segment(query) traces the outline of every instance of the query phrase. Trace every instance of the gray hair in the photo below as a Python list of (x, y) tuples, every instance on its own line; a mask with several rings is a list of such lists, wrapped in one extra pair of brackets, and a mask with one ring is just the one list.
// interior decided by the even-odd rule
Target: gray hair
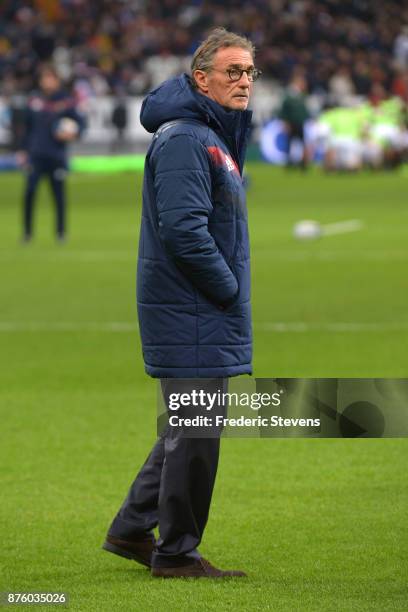
[[(204, 40), (194, 53), (191, 64), (191, 72), (193, 76), (194, 70), (201, 70), (207, 72), (211, 69), (213, 62), (214, 56), (219, 49), (229, 47), (237, 47), (242, 48), (250, 52), (253, 59), (255, 55), (255, 48), (251, 41), (245, 37), (229, 31), (222, 27), (218, 27), (210, 33), (206, 40)], [(195, 86), (194, 78), (193, 83)]]

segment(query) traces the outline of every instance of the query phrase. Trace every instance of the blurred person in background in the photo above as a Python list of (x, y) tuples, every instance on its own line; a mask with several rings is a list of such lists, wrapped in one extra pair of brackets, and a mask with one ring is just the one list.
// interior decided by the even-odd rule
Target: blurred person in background
[(23, 204), (23, 242), (28, 243), (33, 237), (33, 215), (35, 198), (39, 182), (42, 177), (48, 177), (56, 209), (56, 235), (58, 241), (63, 242), (66, 236), (66, 199), (65, 180), (68, 168), (67, 159), (67, 145), (78, 137), (84, 128), (84, 119), (77, 109), (75, 100), (68, 92), (62, 89), (60, 78), (53, 67), (45, 64), (39, 71), (39, 90), (34, 92), (29, 96), (25, 112), (25, 118), (21, 146), (18, 156), (19, 162), (26, 172), (26, 183)]
[(124, 148), (126, 130), (128, 126), (128, 111), (126, 99), (123, 91), (118, 91), (114, 101), (111, 117), (111, 121), (116, 133), (111, 145), (111, 152), (119, 151)]
[(24, 131), (26, 98), (19, 90), (16, 81), (11, 75), (7, 77), (3, 80), (2, 87), (3, 100), (4, 104), (3, 119), (2, 123), (9, 133), (9, 138), (8, 147), (12, 152), (16, 152), (21, 144), (22, 138)]
[(355, 171), (365, 168), (373, 170), (387, 169), (391, 170), (399, 167), (406, 157), (407, 141), (406, 106), (398, 96), (390, 96), (380, 83), (375, 83), (372, 87), (369, 99), (365, 102), (352, 107), (338, 107), (324, 111), (320, 116), (318, 122), (320, 127), (325, 129), (325, 140), (324, 169), (328, 171)]
[(404, 24), (394, 42), (394, 57), (397, 63), (398, 67), (404, 69), (408, 69), (408, 24)]
[(329, 91), (329, 97), (330, 103), (334, 106), (348, 106), (350, 102), (355, 94), (355, 86), (352, 77), (351, 70), (345, 65), (341, 65), (335, 72), (328, 81)]
[(397, 71), (394, 79), (392, 83), (392, 93), (400, 98), (404, 101), (405, 105), (408, 105), (408, 69)]
[(404, 158), (405, 138), (406, 127), (405, 122), (406, 105), (400, 97), (390, 95), (380, 83), (374, 83), (369, 96), (367, 107), (371, 129), (372, 139), (381, 147), (383, 160), (383, 167), (386, 169), (394, 169), (400, 166)]
[(309, 117), (309, 113), (306, 104), (306, 98), (307, 84), (303, 74), (294, 74), (285, 93), (279, 113), (279, 118), (284, 122), (287, 134), (287, 166), (292, 168), (295, 164), (293, 160), (293, 155), (292, 146), (295, 141), (300, 141), (302, 147), (301, 160), (301, 167), (306, 170), (309, 160), (309, 152), (305, 141), (304, 126)]
[(335, 171), (344, 171), (353, 172), (361, 169), (363, 161), (362, 150), (362, 138), (366, 136), (367, 129), (365, 125), (365, 117), (359, 108), (350, 108), (336, 107), (328, 109), (322, 113), (319, 119), (319, 123), (326, 129), (323, 166), (324, 170), (328, 172)]

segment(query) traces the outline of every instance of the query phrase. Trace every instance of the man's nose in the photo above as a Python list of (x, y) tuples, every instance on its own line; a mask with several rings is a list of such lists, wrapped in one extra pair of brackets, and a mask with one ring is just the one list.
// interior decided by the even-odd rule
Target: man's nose
[(240, 86), (249, 87), (250, 85), (250, 81), (248, 77), (248, 75), (246, 71), (243, 71), (243, 72), (239, 81)]

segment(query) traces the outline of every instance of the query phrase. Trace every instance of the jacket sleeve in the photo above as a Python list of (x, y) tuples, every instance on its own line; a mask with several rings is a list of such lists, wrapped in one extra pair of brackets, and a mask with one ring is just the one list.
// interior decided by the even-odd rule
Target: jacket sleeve
[(30, 133), (32, 129), (33, 115), (32, 111), (27, 105), (23, 112), (23, 116), (21, 124), (21, 129), (19, 132), (17, 141), (16, 146), (17, 150), (27, 151), (29, 146)]
[(87, 124), (86, 119), (83, 113), (79, 112), (77, 108), (73, 105), (74, 106), (69, 107), (65, 113), (63, 115), (72, 119), (78, 124), (79, 132), (79, 136), (81, 136), (86, 128)]
[(206, 150), (199, 140), (190, 135), (180, 134), (171, 137), (162, 147), (152, 159), (158, 217), (159, 235), (167, 251), (189, 280), (211, 301), (221, 307), (226, 307), (234, 301), (238, 293), (238, 282), (217, 246), (208, 228), (208, 221), (212, 211), (210, 161)]

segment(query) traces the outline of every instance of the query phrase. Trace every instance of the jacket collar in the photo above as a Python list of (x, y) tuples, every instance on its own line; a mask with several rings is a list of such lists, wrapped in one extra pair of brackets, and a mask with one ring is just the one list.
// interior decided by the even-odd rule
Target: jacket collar
[(191, 78), (188, 74), (183, 74), (165, 81), (147, 95), (142, 104), (140, 119), (146, 130), (152, 133), (156, 132), (165, 122), (179, 119), (199, 121), (211, 127), (224, 142), (229, 152), (237, 164), (242, 174), (242, 170), (250, 127), (252, 112), (227, 109), (209, 98), (198, 92), (192, 84)]
[(224, 141), (233, 157), (238, 164), (241, 174), (242, 172), (247, 144), (250, 132), (250, 126), (253, 112), (248, 110), (242, 111), (229, 109), (223, 106), (204, 95), (199, 93), (193, 86), (189, 75), (185, 74), (183, 76), (188, 82), (193, 94), (196, 98), (199, 105), (203, 112), (203, 118), (206, 122)]

